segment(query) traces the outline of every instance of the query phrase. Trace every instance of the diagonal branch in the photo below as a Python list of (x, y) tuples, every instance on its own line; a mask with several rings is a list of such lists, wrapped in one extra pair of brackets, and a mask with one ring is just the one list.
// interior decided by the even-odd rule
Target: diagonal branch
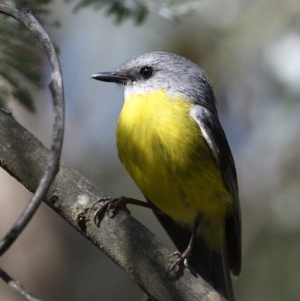
[[(171, 252), (163, 246), (159, 240), (148, 230), (127, 213), (121, 211), (112, 218), (105, 215), (100, 224), (100, 228), (96, 227), (93, 218), (93, 204), (103, 196), (94, 185), (72, 168), (62, 162), (58, 175), (45, 197), (45, 202), (78, 231), (104, 252), (116, 263), (154, 300), (169, 301), (201, 300), (206, 301), (225, 301), (225, 299), (212, 288), (200, 277), (195, 278), (188, 270), (179, 280), (170, 280), (167, 275), (169, 265), (168, 258)], [(9, 173), (31, 191), (35, 190), (40, 177), (46, 165), (49, 152), (40, 141), (14, 120), (12, 116), (0, 110), (0, 165)]]
[(36, 211), (54, 179), (59, 169), (60, 159), (63, 141), (64, 127), (64, 99), (63, 84), (59, 62), (53, 45), (51, 39), (40, 24), (30, 12), (29, 10), (19, 10), (0, 4), (0, 13), (13, 17), (26, 26), (37, 38), (42, 45), (47, 56), (50, 64), (52, 79), (49, 86), (52, 94), (54, 113), (54, 119), (51, 151), (48, 155), (47, 163), (43, 173), (40, 173), (39, 183), (35, 189), (33, 197), (23, 212), (14, 225), (0, 242), (0, 257), (10, 247), (22, 232)]

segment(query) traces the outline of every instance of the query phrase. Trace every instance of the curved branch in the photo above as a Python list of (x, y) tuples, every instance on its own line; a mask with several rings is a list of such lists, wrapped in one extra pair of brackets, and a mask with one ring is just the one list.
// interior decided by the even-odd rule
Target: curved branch
[(50, 85), (49, 85), (52, 95), (54, 111), (54, 119), (52, 140), (51, 147), (51, 151), (48, 156), (48, 162), (44, 172), (39, 181), (39, 183), (31, 200), (12, 228), (11, 229), (0, 242), (0, 256), (11, 246), (29, 222), (36, 211), (54, 179), (59, 169), (60, 159), (63, 141), (64, 127), (64, 99), (63, 84), (60, 66), (54, 47), (50, 38), (41, 25), (30, 12), (29, 10), (19, 10), (0, 4), (0, 13), (10, 16), (14, 18), (25, 25), (29, 30), (35, 34), (37, 38), (43, 46), (45, 52), (48, 58), (50, 65), (52, 77)]
[(19, 293), (25, 300), (30, 301), (40, 301), (42, 300), (38, 299), (35, 297), (28, 291), (17, 281), (10, 277), (4, 270), (0, 268), (0, 278), (5, 282), (13, 289)]

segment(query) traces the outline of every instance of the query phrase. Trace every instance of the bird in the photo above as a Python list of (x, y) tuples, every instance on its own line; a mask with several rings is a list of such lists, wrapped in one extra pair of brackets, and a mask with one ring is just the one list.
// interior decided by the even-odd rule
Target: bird
[(219, 120), (212, 84), (204, 70), (187, 58), (169, 52), (155, 51), (137, 56), (124, 63), (114, 71), (94, 73), (91, 78), (101, 81), (116, 83), (124, 89), (124, 103), (116, 127), (116, 140), (119, 158), (127, 171), (143, 194), (158, 219), (177, 248), (177, 252), (173, 254), (176, 258), (169, 271), (175, 270), (179, 271), (187, 267), (200, 276), (226, 298), (231, 301), (235, 300), (231, 275), (239, 275), (241, 270), (241, 218), (237, 176), (234, 160), (225, 134)]

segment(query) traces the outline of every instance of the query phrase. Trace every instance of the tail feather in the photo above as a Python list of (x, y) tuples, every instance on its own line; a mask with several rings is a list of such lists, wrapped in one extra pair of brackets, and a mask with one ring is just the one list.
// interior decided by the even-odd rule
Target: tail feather
[[(219, 254), (210, 249), (201, 237), (197, 237), (194, 243), (190, 260), (189, 262), (192, 268), (206, 281), (229, 301), (235, 301), (231, 278), (229, 265), (226, 250), (220, 254)], [(189, 242), (191, 235), (191, 231), (175, 223), (172, 219), (167, 216), (153, 211), (166, 231), (174, 243), (178, 250), (178, 251), (183, 252), (186, 248)]]

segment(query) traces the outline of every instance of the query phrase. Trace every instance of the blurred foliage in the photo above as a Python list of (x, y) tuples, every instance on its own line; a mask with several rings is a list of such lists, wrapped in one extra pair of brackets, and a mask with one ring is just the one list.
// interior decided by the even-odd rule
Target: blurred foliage
[[(119, 24), (123, 21), (129, 18), (133, 18), (138, 25), (142, 24), (145, 20), (148, 14), (148, 9), (144, 3), (143, 5), (140, 1), (132, 0), (123, 1), (117, 0), (81, 0), (74, 6), (74, 11), (77, 11), (88, 6), (93, 6), (97, 10), (101, 9), (106, 7), (106, 11), (107, 15), (114, 15), (116, 19), (116, 23)], [(67, 3), (73, 0), (66, 0)]]
[[(34, 102), (30, 90), (31, 86), (40, 87), (42, 76), (42, 52), (36, 39), (31, 32), (26, 29), (21, 23), (12, 18), (1, 15), (0, 22), (0, 103), (0, 107), (6, 108), (9, 100), (14, 99), (18, 101), (23, 107), (32, 112), (34, 111)], [(37, 0), (33, 1), (25, 0), (16, 0), (14, 1), (5, 1), (4, 4), (20, 8), (25, 8), (30, 7), (34, 15), (39, 19), (45, 20), (49, 12), (47, 7), (52, 0)]]
[[(22, 24), (11, 18), (3, 15), (0, 19), (0, 107), (6, 108), (8, 103), (11, 99), (15, 99), (23, 106), (30, 111), (34, 112), (34, 103), (31, 91), (33, 87), (40, 87), (42, 78), (42, 52), (35, 38)], [(106, 8), (107, 15), (114, 15), (118, 24), (130, 18), (134, 20), (137, 25), (142, 24), (146, 19), (150, 11), (156, 11), (156, 13), (169, 20), (173, 21), (177, 21), (180, 16), (184, 15), (196, 10), (200, 1), (184, 1), (184, 3), (175, 0), (171, 1), (164, 1), (150, 0), (146, 1), (136, 0), (79, 0), (75, 6), (74, 12), (92, 5), (96, 9)], [(52, 17), (50, 13), (49, 6), (52, 0), (8, 0), (3, 3), (18, 8), (30, 8), (35, 17), (44, 25), (58, 25), (57, 20), (51, 20)], [(71, 2), (75, 0), (66, 0), (66, 2)]]
[[(140, 25), (144, 23), (148, 15), (152, 11), (164, 18), (169, 20), (173, 22), (177, 22), (181, 16), (194, 12), (198, 9), (202, 1), (194, 0), (189, 1), (175, 0), (106, 0), (78, 0), (78, 3), (74, 6), (74, 11), (78, 11), (80, 9), (91, 5), (97, 10), (101, 9), (105, 7), (107, 15), (113, 15), (117, 24), (119, 24), (124, 21), (130, 18), (134, 20), (137, 25)], [(65, 0), (67, 2), (71, 2), (75, 0)]]

